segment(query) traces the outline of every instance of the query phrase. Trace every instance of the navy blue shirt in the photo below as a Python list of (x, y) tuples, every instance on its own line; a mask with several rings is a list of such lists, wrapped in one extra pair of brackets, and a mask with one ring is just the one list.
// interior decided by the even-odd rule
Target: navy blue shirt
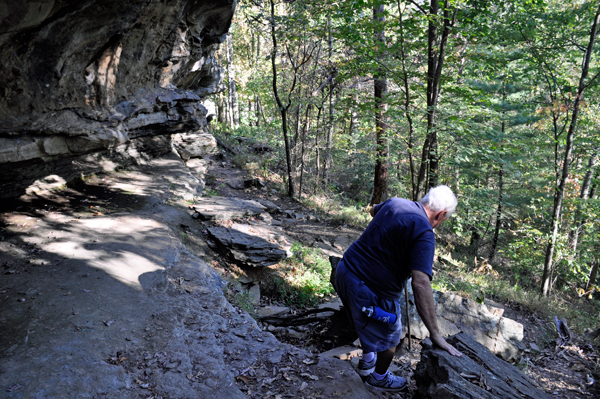
[(412, 270), (418, 270), (432, 276), (432, 266), (435, 249), (435, 238), (433, 230), (422, 203), (394, 197), (374, 208), (375, 216), (359, 239), (352, 244), (344, 254), (344, 261), (349, 270), (362, 280), (370, 289), (383, 298), (399, 298), (406, 281), (410, 276)]

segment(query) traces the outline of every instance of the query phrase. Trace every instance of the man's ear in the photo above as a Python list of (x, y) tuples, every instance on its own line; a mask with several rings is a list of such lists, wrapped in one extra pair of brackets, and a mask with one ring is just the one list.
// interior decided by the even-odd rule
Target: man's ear
[(447, 211), (446, 210), (438, 212), (436, 216), (435, 215), (435, 220), (442, 220), (442, 218), (446, 217), (447, 213)]

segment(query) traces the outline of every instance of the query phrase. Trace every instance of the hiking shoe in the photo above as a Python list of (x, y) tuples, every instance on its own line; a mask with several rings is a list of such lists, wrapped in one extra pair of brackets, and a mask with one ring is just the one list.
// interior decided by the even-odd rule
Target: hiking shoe
[(407, 381), (403, 378), (392, 374), (388, 372), (382, 380), (378, 380), (371, 374), (365, 379), (365, 384), (378, 390), (385, 391), (394, 392), (398, 392), (406, 390), (407, 386)]
[(368, 362), (367, 362), (362, 359), (359, 359), (357, 373), (362, 377), (366, 377), (372, 373), (375, 369), (375, 367), (377, 359), (377, 355), (375, 353), (375, 356), (372, 361)]

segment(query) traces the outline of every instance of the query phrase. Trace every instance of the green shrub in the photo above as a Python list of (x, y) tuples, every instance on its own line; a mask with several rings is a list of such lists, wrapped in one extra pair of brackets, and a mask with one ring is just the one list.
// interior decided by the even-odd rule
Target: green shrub
[(331, 270), (331, 266), (318, 249), (310, 248), (294, 242), (291, 250), (294, 255), (283, 262), (282, 267), (282, 273), (264, 284), (263, 292), (274, 298), (283, 301), (287, 306), (305, 307), (316, 306), (328, 296), (335, 292), (329, 281)]

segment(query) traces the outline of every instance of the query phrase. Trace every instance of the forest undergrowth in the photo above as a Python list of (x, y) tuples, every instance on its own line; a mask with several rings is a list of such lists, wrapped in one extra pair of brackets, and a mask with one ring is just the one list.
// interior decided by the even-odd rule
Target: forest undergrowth
[[(580, 335), (596, 330), (600, 325), (600, 295), (596, 293), (581, 295), (575, 286), (551, 292), (546, 298), (539, 294), (539, 277), (515, 260), (500, 253), (491, 262), (480, 254), (489, 252), (489, 243), (474, 247), (465, 237), (455, 234), (456, 222), (452, 220), (437, 229), (437, 244), (432, 285), (434, 289), (444, 292), (452, 292), (482, 303), (487, 299), (518, 309), (527, 309), (547, 321), (547, 326), (553, 326), (554, 316), (566, 320), (573, 333)], [(319, 260), (316, 251), (298, 245), (293, 252), (294, 256), (286, 267), (288, 278), (294, 281), (295, 292), (289, 291), (289, 285), (272, 281), (269, 285), (270, 294), (293, 306), (304, 307), (315, 305), (327, 298), (333, 291), (327, 289), (328, 279), (327, 262), (325, 257)], [(368, 196), (361, 197), (353, 192), (346, 192), (340, 176), (333, 176), (332, 180), (339, 183), (329, 185), (326, 190), (321, 189), (311, 192), (310, 187), (296, 199), (320, 217), (333, 223), (364, 229), (371, 219), (367, 211)], [(283, 163), (277, 161), (280, 157), (275, 150), (257, 153), (252, 151), (252, 145), (258, 141), (217, 129), (216, 136), (237, 152), (232, 160), (250, 175), (268, 180), (271, 187), (275, 187), (278, 195), (285, 196), (287, 192)], [(547, 344), (555, 334), (548, 330), (538, 344)], [(466, 212), (459, 204), (457, 215)], [(278, 287), (285, 287), (288, 291), (277, 292)]]

